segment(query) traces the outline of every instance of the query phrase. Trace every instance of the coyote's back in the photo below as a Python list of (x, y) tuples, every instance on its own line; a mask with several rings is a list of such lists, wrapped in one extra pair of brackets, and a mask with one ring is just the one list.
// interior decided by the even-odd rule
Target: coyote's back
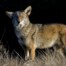
[(31, 10), (32, 10), (31, 6), (29, 6), (22, 12), (23, 11), (11, 12), (6, 12), (9, 17), (12, 18), (12, 22), (15, 30), (16, 36), (18, 37), (20, 45), (24, 45), (22, 43), (22, 39), (20, 38), (23, 38), (24, 44), (27, 48), (26, 57), (27, 59), (29, 57), (29, 53), (30, 51), (32, 60), (34, 60), (35, 56), (35, 52), (36, 48), (42, 48), (40, 49), (52, 47), (53, 45), (58, 44), (60, 47), (62, 49), (66, 47), (66, 25), (60, 24), (50, 24), (46, 25), (38, 24), (32, 24), (29, 19), (29, 15), (31, 14)]

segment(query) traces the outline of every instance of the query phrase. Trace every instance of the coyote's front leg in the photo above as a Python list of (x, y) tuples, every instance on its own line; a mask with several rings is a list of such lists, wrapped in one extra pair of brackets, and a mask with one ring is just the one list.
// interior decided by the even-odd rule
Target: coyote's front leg
[(34, 44), (31, 49), (31, 58), (33, 62), (35, 58), (35, 49)]
[(35, 46), (31, 47), (30, 51), (29, 49), (26, 49), (25, 58), (25, 60), (28, 60), (30, 57), (31, 55), (31, 58), (32, 62), (35, 58), (35, 47), (33, 47)]
[(30, 53), (29, 49), (26, 49), (25, 60), (28, 60), (29, 58), (29, 53)]

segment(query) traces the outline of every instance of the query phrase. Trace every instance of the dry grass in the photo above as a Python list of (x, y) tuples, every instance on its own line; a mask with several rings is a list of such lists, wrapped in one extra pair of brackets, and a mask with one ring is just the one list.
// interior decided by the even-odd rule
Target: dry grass
[(6, 52), (5, 47), (4, 49), (3, 45), (1, 45), (3, 43), (0, 43), (0, 62), (0, 66), (66, 66), (66, 57), (61, 55), (61, 54), (55, 51), (52, 53), (52, 51), (47, 50), (46, 52), (42, 51), (39, 51), (37, 56), (35, 60), (36, 61), (27, 60), (29, 61), (23, 61), (25, 60), (21, 58), (20, 60), (18, 57), (14, 58), (13, 57), (9, 57), (8, 52)]

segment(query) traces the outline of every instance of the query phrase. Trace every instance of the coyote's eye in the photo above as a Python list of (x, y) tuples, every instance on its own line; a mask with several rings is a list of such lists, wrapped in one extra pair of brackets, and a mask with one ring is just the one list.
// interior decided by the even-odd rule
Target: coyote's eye
[(22, 21), (23, 17), (24, 16), (18, 16), (18, 20), (21, 21)]

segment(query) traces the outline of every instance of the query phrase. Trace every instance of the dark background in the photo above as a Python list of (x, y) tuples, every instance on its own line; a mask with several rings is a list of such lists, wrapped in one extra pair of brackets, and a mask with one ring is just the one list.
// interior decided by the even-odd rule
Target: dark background
[(66, 1), (64, 0), (0, 0), (0, 40), (2, 41), (6, 48), (7, 46), (8, 48), (11, 52), (13, 48), (14, 49), (17, 51), (22, 51), (22, 49), (19, 45), (17, 41), (16, 37), (14, 33), (13, 27), (11, 21), (11, 19), (10, 19), (6, 16), (5, 11), (8, 11), (6, 10), (11, 11), (24, 10), (27, 6), (31, 5), (32, 7), (32, 12), (30, 17), (30, 21), (33, 23), (40, 23), (44, 24), (51, 23), (62, 23), (66, 24), (66, 14), (65, 16), (66, 10)]

